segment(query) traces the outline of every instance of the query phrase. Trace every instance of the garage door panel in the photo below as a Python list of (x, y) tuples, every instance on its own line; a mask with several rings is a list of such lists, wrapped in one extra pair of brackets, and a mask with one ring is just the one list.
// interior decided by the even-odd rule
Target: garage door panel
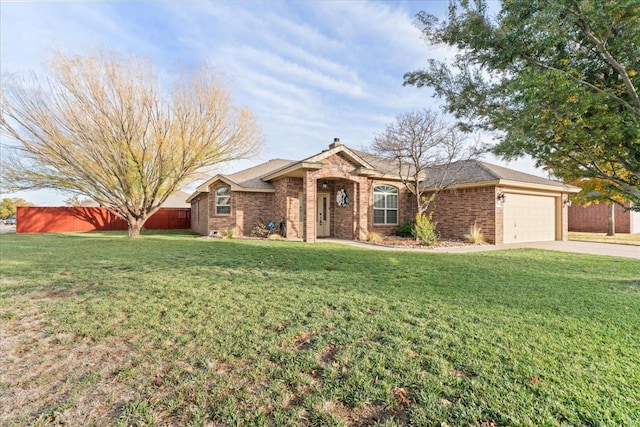
[(555, 197), (514, 194), (506, 193), (503, 207), (504, 211), (504, 243), (508, 243), (555, 240), (556, 215), (555, 202)]

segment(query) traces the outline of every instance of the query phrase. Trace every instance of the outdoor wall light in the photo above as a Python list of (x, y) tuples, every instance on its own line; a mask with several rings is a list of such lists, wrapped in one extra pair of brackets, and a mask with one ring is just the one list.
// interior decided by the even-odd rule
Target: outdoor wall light
[(501, 204), (503, 204), (505, 202), (506, 198), (505, 193), (503, 192), (499, 192), (497, 195), (496, 200)]
[(570, 207), (572, 204), (571, 200), (568, 198), (564, 199), (563, 202), (564, 206)]
[(329, 188), (328, 187), (328, 182), (326, 181), (325, 180), (322, 184), (322, 188), (325, 189)]

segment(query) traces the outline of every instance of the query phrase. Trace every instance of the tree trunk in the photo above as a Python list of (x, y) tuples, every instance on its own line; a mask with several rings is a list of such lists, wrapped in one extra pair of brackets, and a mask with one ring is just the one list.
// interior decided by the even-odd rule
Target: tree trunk
[(607, 236), (615, 236), (615, 204), (611, 202), (609, 204), (608, 226)]
[(127, 223), (128, 221), (128, 236), (131, 238), (141, 238), (141, 231), (146, 220), (146, 218), (128, 218)]

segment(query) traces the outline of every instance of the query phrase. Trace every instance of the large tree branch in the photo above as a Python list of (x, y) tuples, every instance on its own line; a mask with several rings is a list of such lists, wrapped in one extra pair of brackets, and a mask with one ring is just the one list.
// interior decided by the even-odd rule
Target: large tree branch
[(569, 8), (569, 12), (573, 14), (576, 17), (578, 26), (580, 27), (587, 39), (593, 43), (604, 58), (616, 71), (624, 83), (627, 93), (632, 100), (632, 103), (637, 114), (640, 115), (640, 98), (634, 85), (624, 65), (615, 59), (613, 55), (608, 50), (604, 41), (596, 35), (592, 28), (586, 21), (578, 3), (573, 0), (572, 4), (576, 10)]
[(519, 56), (531, 64), (541, 68), (559, 73), (565, 76), (571, 80), (579, 84), (618, 102), (632, 111), (637, 115), (640, 116), (640, 103), (637, 107), (626, 100), (589, 82), (561, 69), (547, 64), (540, 61), (535, 58), (525, 54)]

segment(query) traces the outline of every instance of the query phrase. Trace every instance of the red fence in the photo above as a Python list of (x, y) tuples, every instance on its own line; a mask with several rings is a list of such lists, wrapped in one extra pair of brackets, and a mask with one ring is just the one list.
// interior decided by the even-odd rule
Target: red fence
[[(93, 231), (127, 230), (127, 223), (103, 208), (95, 207), (18, 207), (16, 219), (16, 233), (52, 232), (70, 232)], [(147, 229), (190, 229), (190, 208), (162, 208), (147, 220), (144, 226)]]
[[(568, 231), (585, 232), (606, 233), (608, 230), (609, 204), (605, 203), (593, 203), (586, 207), (575, 205), (570, 206), (568, 210)], [(625, 211), (620, 205), (614, 205), (615, 233), (631, 233), (631, 211)], [(629, 208), (629, 202), (624, 205)]]

